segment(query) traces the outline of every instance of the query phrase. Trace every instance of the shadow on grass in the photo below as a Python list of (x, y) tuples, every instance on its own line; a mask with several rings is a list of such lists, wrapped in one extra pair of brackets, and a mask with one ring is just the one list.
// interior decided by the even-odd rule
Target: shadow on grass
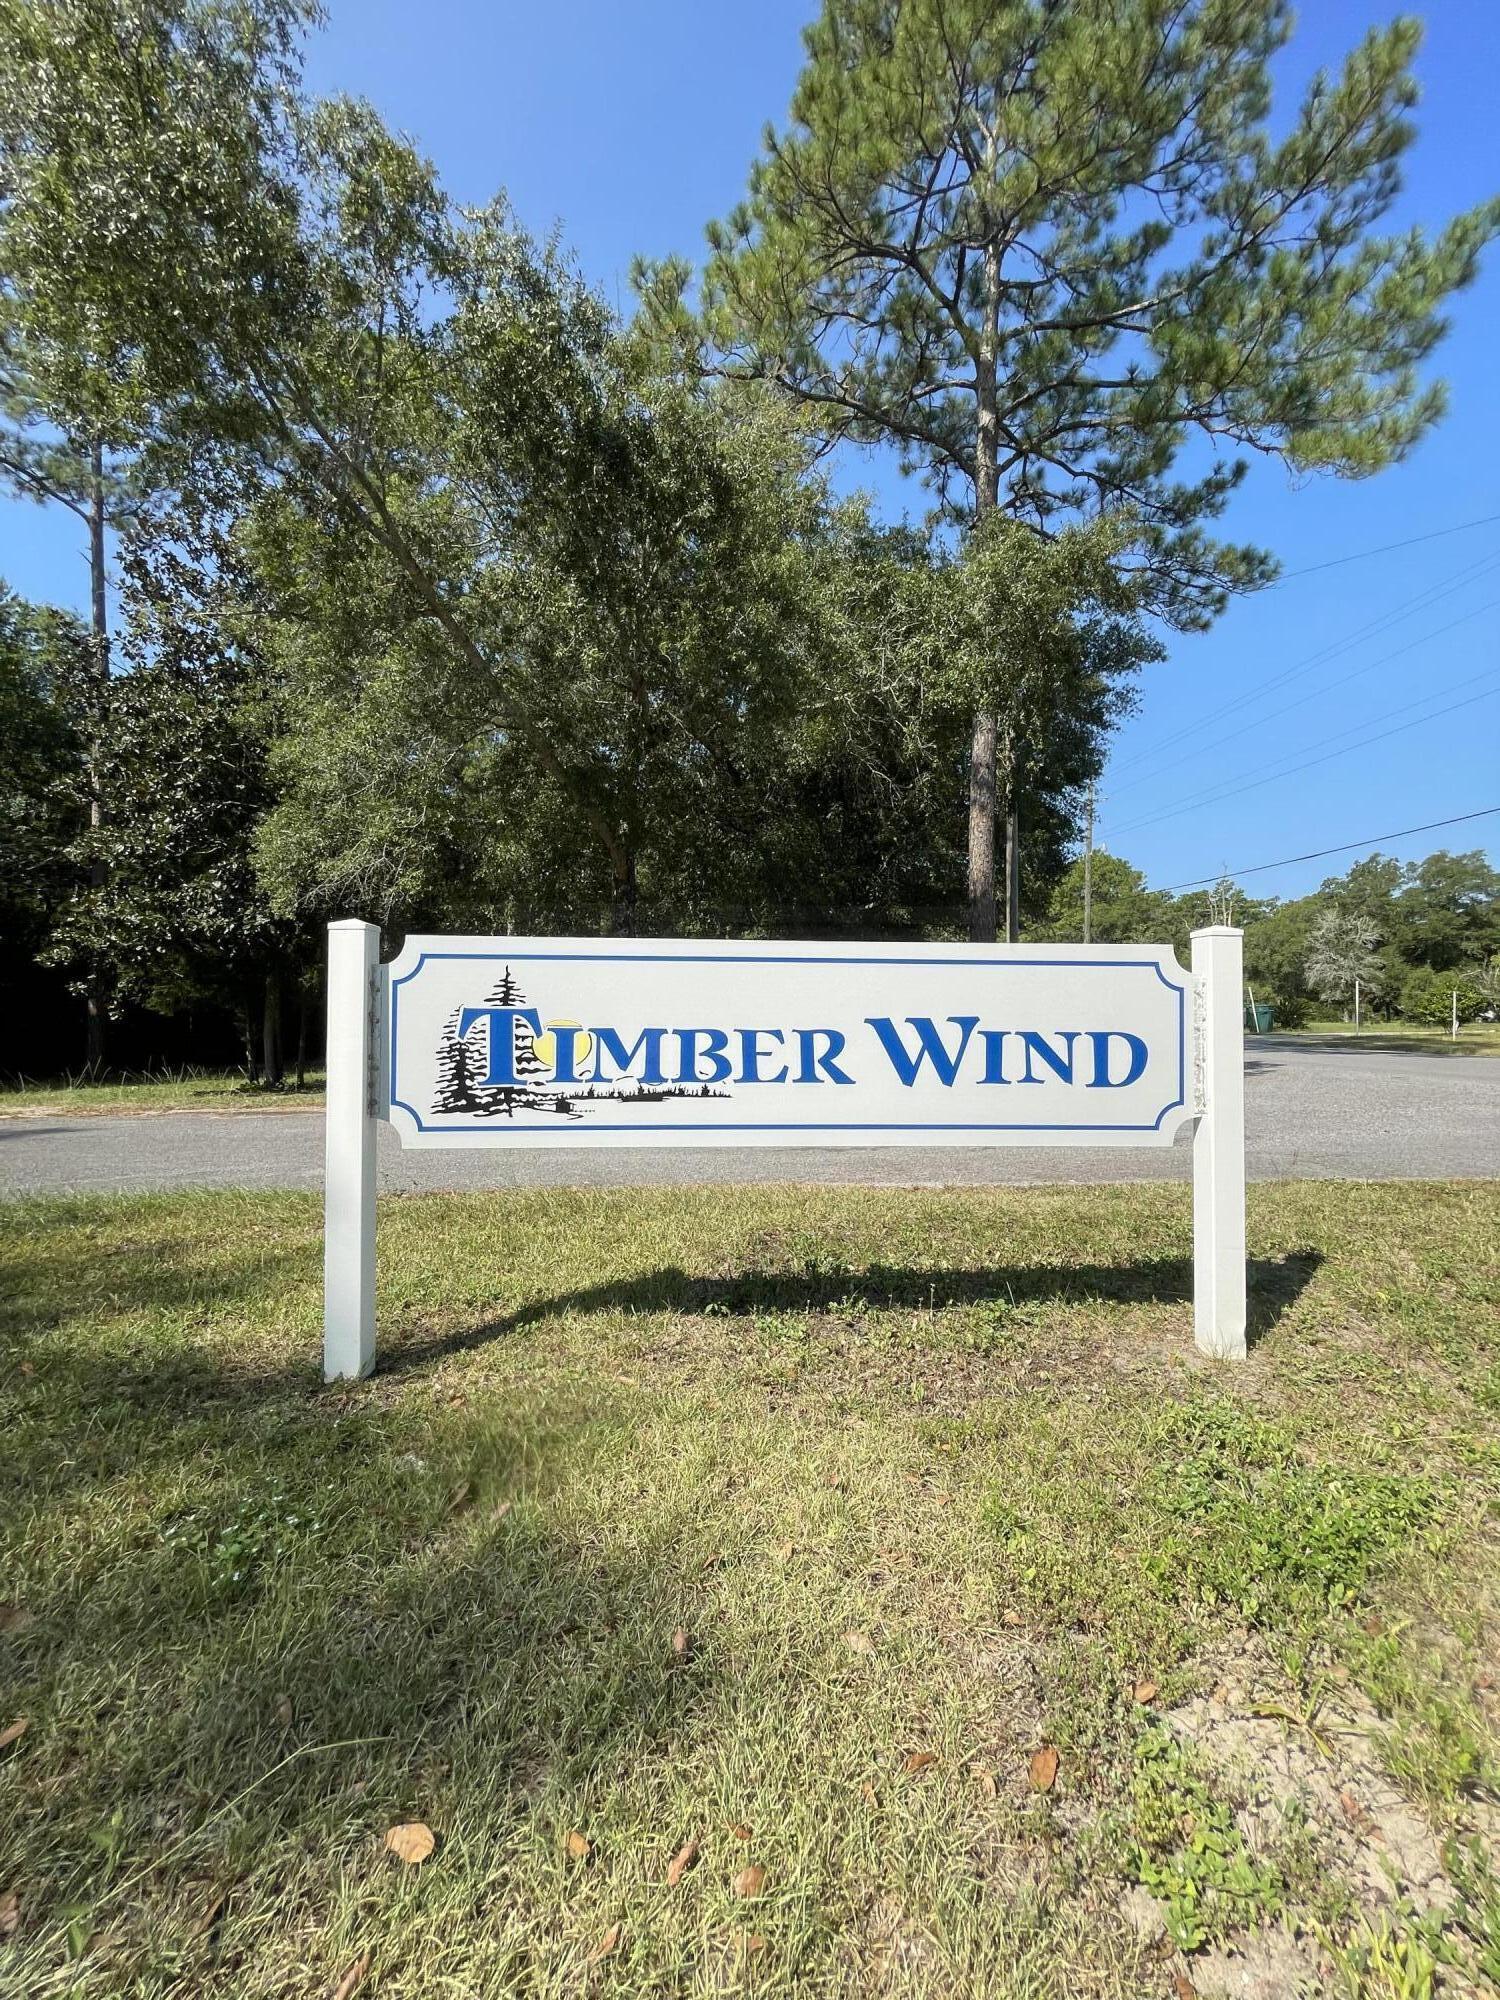
[[(673, 1656), (672, 1630), (693, 1617), (698, 1568), (669, 1550), (619, 1548), (557, 1532), (543, 1508), (495, 1505), (535, 1479), (588, 1418), (542, 1408), (489, 1433), (473, 1509), (456, 1519), (370, 1440), (343, 1457), (301, 1435), (260, 1451), (236, 1442), (195, 1466), (194, 1503), (211, 1522), (230, 1521), (244, 1493), (272, 1491), (324, 1516), (318, 1531), (231, 1594), (202, 1586), (192, 1548), (133, 1533), (87, 1589), (30, 1596), (39, 1623), (25, 1636), (24, 1675), (35, 1726), (25, 1765), (12, 1772), (10, 1830), (25, 1928), (6, 1949), (12, 1992), (39, 1990), (69, 1916), (81, 1921), (97, 1991), (121, 1991), (148, 1967), (173, 1966), (172, 1994), (215, 1990), (266, 1958), (265, 1911), (291, 1908), (329, 1931), (320, 1992), (364, 1940), (339, 1937), (339, 1906), (350, 1881), (387, 1881), (380, 1836), (395, 1821), (424, 1818), (452, 1845), (446, 1921), (484, 1926), (497, 1872), (520, 1851), (545, 1885), (568, 1828), (594, 1825), (607, 1789), (665, 1761), (678, 1734), (738, 1714), (747, 1689), (724, 1673), (710, 1629), (687, 1662)], [(181, 1915), (184, 1892), (202, 1909), (205, 1880), (233, 1886), (232, 1918), (220, 1936)], [(54, 1722), (53, 1709), (76, 1682), (105, 1691), (92, 1724)], [(394, 1936), (384, 1942), (383, 1978), (405, 1971)], [(141, 1870), (167, 1824), (179, 1830), (157, 1863)], [(437, 1457), (462, 1446), (457, 1435), (432, 1441)]]
[[(1178, 1306), (1192, 1301), (1192, 1259), (1159, 1257), (1106, 1265), (1051, 1265), (957, 1269), (866, 1267), (703, 1276), (673, 1267), (534, 1300), (507, 1315), (439, 1334), (402, 1340), (381, 1350), (381, 1373), (421, 1370), (444, 1358), (502, 1341), (552, 1317), (600, 1312), (645, 1315), (667, 1313), (729, 1317), (791, 1312), (813, 1314), (852, 1308), (913, 1311), (957, 1306), (1054, 1304), (1062, 1308), (1101, 1303)], [(1248, 1341), (1263, 1339), (1296, 1302), (1325, 1260), (1321, 1251), (1310, 1249), (1249, 1262)]]
[[(1346, 1032), (1295, 1032), (1272, 1044), (1275, 1050), (1299, 1050), (1320, 1053), (1418, 1055), (1445, 1057), (1460, 1055), (1500, 1055), (1500, 1040), (1489, 1038), (1464, 1040), (1462, 1036), (1456, 1041), (1440, 1035), (1428, 1037), (1395, 1033), (1367, 1034), (1351, 1029)], [(1251, 1039), (1247, 1044), (1247, 1054), (1258, 1045)]]

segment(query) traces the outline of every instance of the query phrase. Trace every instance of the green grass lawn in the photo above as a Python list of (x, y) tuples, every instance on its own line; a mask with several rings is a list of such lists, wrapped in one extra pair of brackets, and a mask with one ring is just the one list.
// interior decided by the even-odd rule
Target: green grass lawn
[[(382, 1373), (364, 1385), (325, 1388), (318, 1377), (320, 1216), (306, 1196), (223, 1193), (10, 1205), (0, 1235), (0, 1994), (20, 1996), (403, 1996), (703, 1995), (1134, 1996), (1343, 1994), (1359, 2000), (1493, 1993), (1500, 1978), (1500, 1563), (1500, 1184), (1253, 1188), (1253, 1351), (1240, 1368), (1205, 1363), (1191, 1348), (1188, 1190), (1174, 1186), (1000, 1191), (720, 1188), (391, 1199), (381, 1207)], [(387, 1830), (419, 1821), (436, 1845), (415, 1867), (385, 1849)]]
[[(1424, 1052), (1500, 1055), (1500, 1022), (1476, 1021), (1462, 1024), (1455, 1040), (1448, 1029), (1400, 1020), (1363, 1022), (1356, 1032), (1351, 1023), (1340, 1020), (1311, 1021), (1296, 1029), (1277, 1028), (1273, 1031), (1318, 1039), (1331, 1039), (1373, 1049), (1407, 1049)], [(1247, 1046), (1255, 1039), (1247, 1032)]]
[(0, 1082), (0, 1117), (144, 1114), (184, 1111), (315, 1109), (324, 1103), (322, 1070), (310, 1072), (300, 1092), (290, 1080), (284, 1088), (272, 1090), (248, 1081), (243, 1073), (185, 1069), (168, 1072), (126, 1073), (97, 1081), (84, 1078), (36, 1082), (24, 1078)]

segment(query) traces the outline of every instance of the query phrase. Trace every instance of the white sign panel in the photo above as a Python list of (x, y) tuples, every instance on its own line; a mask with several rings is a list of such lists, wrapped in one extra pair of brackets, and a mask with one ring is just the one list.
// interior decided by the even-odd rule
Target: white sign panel
[(1192, 980), (1165, 946), (860, 945), (416, 936), (383, 973), (385, 1037), (380, 1103), (407, 1146), (1166, 1146), (1192, 1112)]

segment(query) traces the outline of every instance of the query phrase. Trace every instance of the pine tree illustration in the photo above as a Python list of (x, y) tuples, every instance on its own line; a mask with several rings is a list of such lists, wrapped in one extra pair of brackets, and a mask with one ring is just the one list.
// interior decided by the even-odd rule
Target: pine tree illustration
[(433, 1106), (434, 1113), (459, 1114), (476, 1110), (478, 1103), (474, 1088), (472, 1051), (469, 1044), (457, 1034), (459, 1014), (455, 1013), (447, 1024), (437, 1052), (438, 1081)]
[[(529, 1079), (546, 1074), (546, 1066), (536, 1054), (533, 1031), (528, 1023), (518, 1017), (512, 1023), (514, 1058), (514, 1072), (519, 1081), (519, 1091), (506, 1089), (507, 1098), (512, 1099), (522, 1091), (529, 1091), (532, 1087)], [(502, 978), (486, 999), (486, 1007), (523, 1008), (527, 1001), (507, 966)]]

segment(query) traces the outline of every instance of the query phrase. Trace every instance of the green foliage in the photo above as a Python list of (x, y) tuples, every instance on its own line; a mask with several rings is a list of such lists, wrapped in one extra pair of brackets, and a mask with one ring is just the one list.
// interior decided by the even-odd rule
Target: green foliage
[(275, 798), (252, 833), (261, 881), (284, 916), (335, 904), (390, 920), (634, 926), (639, 917), (686, 930), (809, 922), (910, 927), (955, 898), (965, 743), (953, 712), (960, 684), (994, 672), (981, 620), (995, 617), (1074, 691), (1068, 710), (1033, 751), (1033, 872), (1054, 868), (1069, 827), (1066, 791), (1087, 779), (1135, 662), (1153, 652), (1094, 538), (952, 566), (834, 506), (814, 466), (814, 445), (777, 399), (744, 385), (708, 392), (617, 325), (556, 248), (532, 243), (502, 204), (459, 210), (426, 163), (361, 105), (308, 102), (298, 86), (296, 0), (71, 1), (43, 11), (14, 3), (21, 28), (0, 66), (7, 203), (0, 234), (17, 326), (57, 366), (40, 371), (53, 420), (67, 425), (108, 407), (112, 435), (151, 444), (155, 496), (142, 540), (188, 552), (176, 585), (228, 655), (251, 650), (264, 665), (277, 741), (267, 771)]
[(1252, 1856), (1228, 1806), (1211, 1791), (1190, 1749), (1163, 1726), (1145, 1731), (1135, 1745), (1128, 1808), (1130, 1838), (1127, 1864), (1131, 1875), (1163, 1903), (1168, 1934), (1181, 1951), (1191, 1952), (1231, 1930), (1245, 1929), (1280, 1913), (1286, 1890), (1277, 1868)]
[(1202, 1602), (1232, 1604), (1247, 1621), (1264, 1621), (1302, 1602), (1338, 1611), (1359, 1602), (1374, 1568), (1418, 1532), (1432, 1516), (1435, 1495), (1427, 1479), (1410, 1475), (1313, 1465), (1300, 1456), (1290, 1430), (1227, 1407), (1190, 1405), (1170, 1413), (1163, 1425), (1160, 1463), (1150, 1483), (1151, 1502), (1182, 1527), (1164, 1560), (1179, 1569), (1188, 1593)]
[(51, 917), (72, 886), (73, 872), (66, 855), (82, 821), (86, 803), (85, 745), (80, 730), (80, 688), (86, 679), (87, 637), (76, 621), (66, 614), (29, 605), (0, 584), (0, 925), (8, 944), (35, 950), (46, 936)]
[(1448, 1025), (1453, 1017), (1456, 996), (1457, 1020), (1462, 1023), (1475, 1019), (1484, 1004), (1484, 996), (1473, 978), (1460, 971), (1438, 971), (1428, 967), (1418, 967), (1409, 974), (1401, 986), (1399, 1002), (1401, 1014), (1407, 1019), (1433, 1025)]
[[(1096, 942), (1176, 941), (1175, 909), (1171, 897), (1148, 889), (1144, 875), (1123, 859), (1096, 848), (1091, 867), (1091, 935)], [(1077, 941), (1083, 936), (1084, 865), (1081, 858), (1073, 860), (1054, 883), (1044, 916), (1032, 934), (1061, 941)]]

